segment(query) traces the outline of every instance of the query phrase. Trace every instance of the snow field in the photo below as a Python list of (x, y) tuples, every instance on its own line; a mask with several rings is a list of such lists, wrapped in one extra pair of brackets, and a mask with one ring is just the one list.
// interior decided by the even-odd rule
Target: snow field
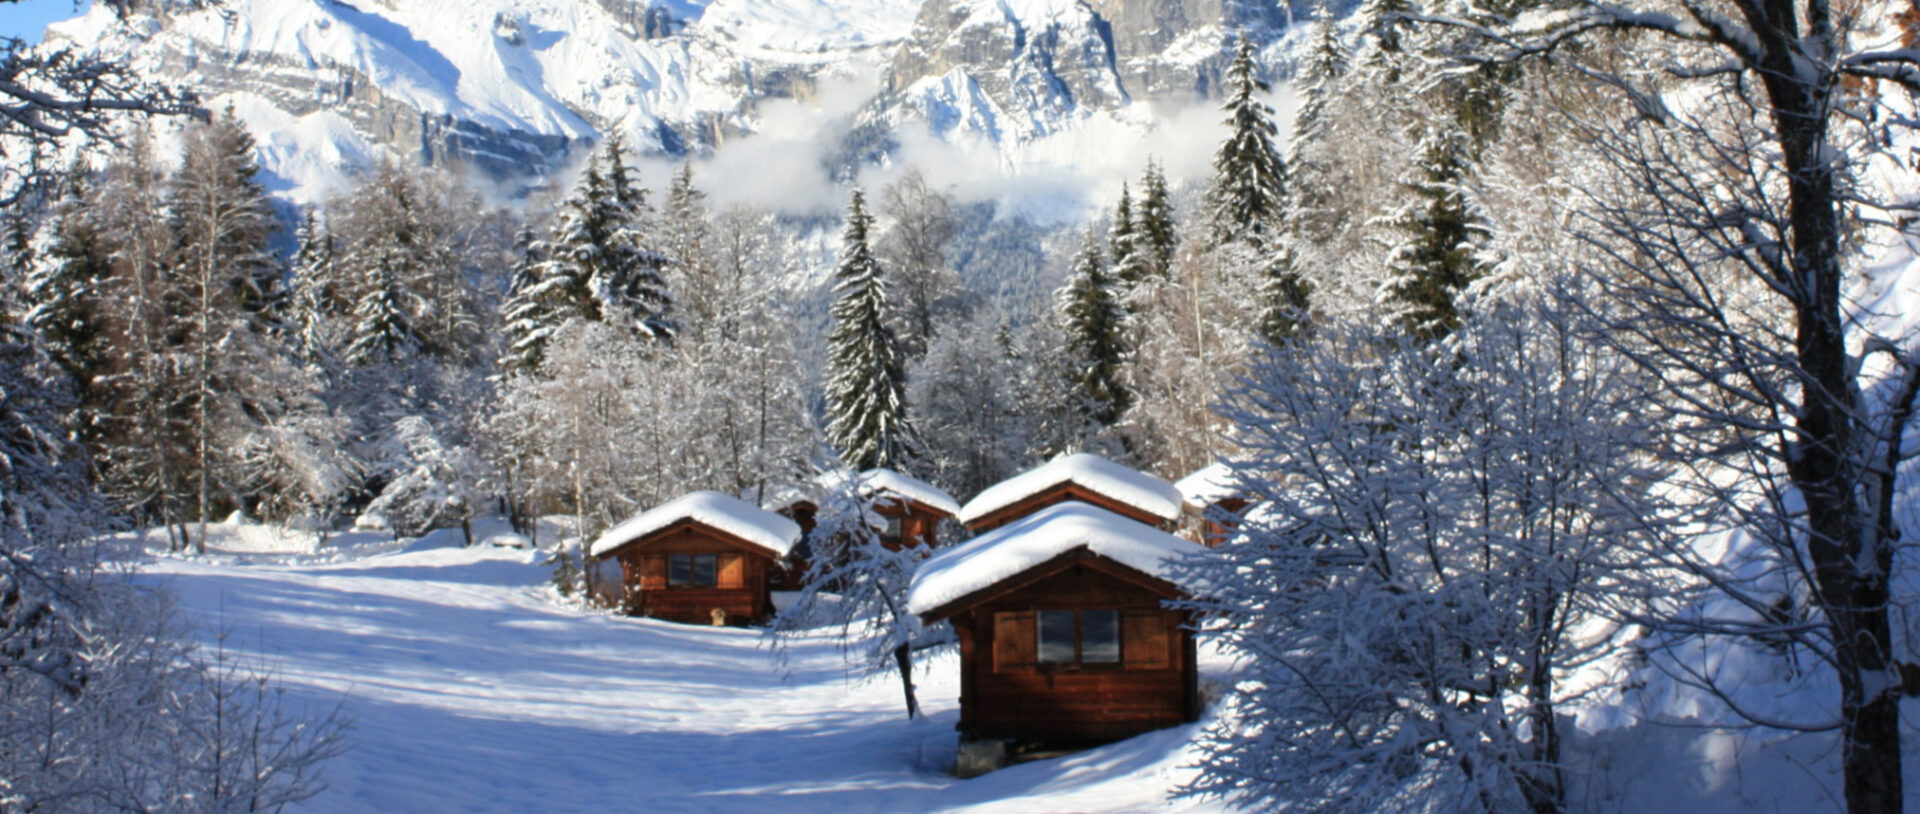
[[(496, 518), (475, 522), (476, 546), (464, 549), (454, 528), (400, 541), (385, 532), (335, 533), (317, 553), (309, 536), (238, 522), (210, 525), (208, 557), (164, 556), (165, 534), (118, 535), (107, 543), (146, 549), (141, 581), (171, 590), (210, 640), (224, 630), (227, 649), (263, 658), (294, 701), (322, 714), (337, 707), (352, 721), (351, 750), (326, 766), (329, 789), (291, 812), (699, 812), (1229, 812), (1224, 802), (1169, 798), (1169, 791), (1192, 776), (1198, 725), (1174, 728), (1060, 758), (1026, 763), (963, 782), (945, 773), (956, 744), (958, 663), (951, 653), (929, 661), (916, 679), (927, 718), (906, 722), (897, 680), (847, 681), (838, 645), (823, 636), (794, 644), (789, 678), (779, 674), (758, 630), (688, 626), (565, 607), (545, 587), (551, 570)], [(1839, 811), (1838, 751), (1832, 735), (1703, 728), (1712, 706), (1666, 681), (1640, 691), (1595, 696), (1567, 732), (1570, 802), (1575, 811), (1696, 814)], [(1213, 695), (1234, 665), (1202, 644), (1202, 681)], [(1797, 695), (1789, 683), (1749, 664), (1756, 692)], [(566, 518), (549, 518), (539, 531), (544, 547), (561, 536)], [(1920, 776), (1920, 751), (1908, 751), (1907, 776)]]
[(934, 660), (920, 677), (925, 720), (908, 723), (895, 680), (848, 683), (836, 644), (823, 638), (795, 645), (790, 678), (778, 674), (758, 630), (686, 626), (562, 607), (544, 588), (549, 572), (531, 550), (488, 546), (459, 548), (455, 537), (395, 551), (391, 542), (357, 541), (348, 551), (381, 553), (335, 561), (277, 555), (153, 558), (141, 579), (175, 591), (183, 608), (209, 629), (228, 631), (227, 648), (264, 655), (294, 699), (322, 712), (336, 706), (353, 721), (352, 750), (327, 766), (328, 790), (296, 810), (303, 812), (598, 812), (633, 809), (653, 812), (1220, 811), (1218, 802), (1168, 801), (1166, 792), (1186, 776), (1192, 727), (1177, 728), (1060, 759), (1025, 764), (964, 782), (944, 773), (956, 743), (957, 669), (951, 654)]

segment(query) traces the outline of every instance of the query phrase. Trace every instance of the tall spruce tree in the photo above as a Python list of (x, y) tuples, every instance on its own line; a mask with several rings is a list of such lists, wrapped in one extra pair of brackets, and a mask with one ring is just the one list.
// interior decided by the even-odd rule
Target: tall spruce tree
[(1213, 160), (1213, 181), (1207, 197), (1210, 237), (1215, 246), (1236, 240), (1247, 244), (1257, 251), (1268, 248), (1269, 241), (1280, 229), (1286, 191), (1286, 167), (1274, 143), (1277, 127), (1273, 121), (1274, 110), (1258, 97), (1268, 91), (1268, 85), (1256, 76), (1255, 49), (1251, 40), (1243, 37), (1225, 77), (1229, 97), (1223, 106), (1229, 133)]
[(517, 234), (514, 246), (514, 264), (509, 280), (507, 294), (500, 307), (505, 338), (500, 367), (510, 376), (538, 371), (542, 362), (544, 345), (558, 327), (546, 319), (543, 302), (534, 293), (540, 281), (539, 271), (546, 260), (543, 247), (536, 238), (531, 228), (524, 228)]
[(1140, 181), (1140, 195), (1135, 227), (1135, 239), (1144, 274), (1160, 279), (1169, 277), (1178, 240), (1177, 230), (1169, 188), (1161, 167), (1150, 158)]
[(1111, 261), (1111, 280), (1123, 292), (1122, 301), (1128, 301), (1124, 294), (1131, 291), (1147, 280), (1149, 263), (1141, 238), (1139, 218), (1135, 214), (1130, 187), (1124, 183), (1113, 214), (1107, 241), (1107, 256)]
[(851, 193), (838, 263), (834, 273), (834, 301), (830, 309), (832, 325), (828, 339), (827, 404), (829, 420), (828, 441), (854, 470), (885, 468), (908, 472), (920, 448), (907, 415), (906, 380), (902, 355), (896, 335), (887, 321), (888, 307), (883, 269), (874, 257), (868, 240), (873, 219), (866, 211), (863, 194), (857, 188)]
[(1066, 284), (1056, 294), (1056, 310), (1063, 338), (1065, 371), (1071, 387), (1078, 395), (1083, 417), (1104, 427), (1116, 423), (1132, 404), (1133, 397), (1121, 378), (1126, 359), (1125, 314), (1117, 295), (1115, 282), (1107, 272), (1098, 235), (1089, 227), (1074, 257)]
[(52, 217), (45, 226), (44, 252), (29, 265), (25, 288), (26, 323), (38, 333), (51, 360), (84, 389), (100, 372), (109, 337), (101, 290), (112, 273), (97, 219), (91, 209), (93, 202), (88, 170), (76, 167), (69, 175), (53, 208)]
[(263, 187), (258, 181), (254, 141), (230, 111), (187, 130), (180, 167), (171, 184), (169, 208), (173, 238), (171, 283), (167, 299), (173, 318), (168, 330), (180, 348), (185, 377), (183, 398), (191, 416), (189, 463), (193, 480), (194, 515), (199, 524), (198, 545), (204, 550), (206, 527), (225, 498), (245, 490), (225, 465), (226, 445), (261, 420), (274, 383), (256, 377), (260, 357), (277, 353), (267, 313), (280, 301), (282, 272), (269, 246), (278, 225)]
[(411, 314), (418, 309), (418, 296), (405, 285), (401, 275), (404, 261), (397, 252), (389, 252), (373, 261), (361, 283), (361, 295), (351, 314), (352, 325), (351, 336), (346, 352), (347, 360), (358, 367), (401, 360), (420, 348), (418, 332)]
[(1414, 177), (1405, 183), (1413, 198), (1393, 220), (1404, 238), (1389, 257), (1390, 277), (1386, 285), (1387, 298), (1398, 305), (1396, 316), (1409, 335), (1421, 340), (1436, 340), (1453, 332), (1461, 322), (1455, 299), (1483, 273), (1475, 245), (1486, 238), (1488, 231), (1466, 193), (1471, 139), (1463, 132), (1442, 122), (1428, 130), (1420, 145), (1421, 162), (1413, 168)]
[(291, 261), (291, 289), (288, 298), (295, 347), (304, 361), (330, 364), (338, 350), (331, 335), (329, 315), (345, 310), (337, 299), (340, 295), (335, 263), (335, 244), (331, 230), (312, 208), (304, 213), (296, 234), (297, 246)]
[(553, 329), (575, 318), (624, 326), (643, 337), (667, 340), (679, 329), (670, 314), (674, 304), (663, 272), (669, 259), (648, 247), (644, 232), (648, 213), (643, 192), (636, 184), (617, 137), (611, 137), (589, 165), (575, 191), (563, 204), (548, 241), (541, 247), (546, 257), (539, 271), (539, 281), (529, 294), (544, 303), (542, 320)]
[(1316, 6), (1308, 38), (1307, 52), (1300, 64), (1297, 82), (1300, 100), (1293, 120), (1289, 146), (1289, 161), (1295, 179), (1303, 172), (1304, 147), (1322, 137), (1326, 126), (1327, 108), (1335, 89), (1334, 85), (1346, 72), (1348, 63), (1347, 46), (1341, 41), (1337, 22), (1327, 1), (1321, 0)]

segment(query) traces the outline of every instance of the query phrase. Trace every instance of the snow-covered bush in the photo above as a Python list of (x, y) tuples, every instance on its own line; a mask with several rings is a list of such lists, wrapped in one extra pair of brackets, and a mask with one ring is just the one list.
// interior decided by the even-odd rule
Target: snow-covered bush
[(1593, 668), (1617, 653), (1626, 628), (1614, 621), (1642, 597), (1645, 519), (1658, 515), (1642, 488), (1654, 474), (1636, 468), (1629, 443), (1646, 430), (1624, 362), (1582, 340), (1572, 319), (1547, 305), (1490, 305), (1447, 341), (1421, 345), (1397, 334), (1337, 323), (1258, 362), (1225, 407), (1244, 457), (1233, 469), (1260, 493), (1239, 534), (1199, 567), (1216, 589), (1199, 603), (1227, 649), (1247, 660), (1220, 717), (1201, 739), (1208, 758), (1193, 791), (1294, 803), (1326, 811), (1498, 811), (1555, 809), (1563, 802), (1560, 720), (1564, 705), (1594, 688)]
[(882, 544), (880, 533), (886, 522), (875, 510), (877, 496), (864, 488), (859, 473), (835, 466), (818, 478), (825, 488), (813, 531), (807, 539), (812, 553), (800, 595), (776, 616), (766, 633), (777, 658), (784, 662), (792, 637), (816, 629), (827, 628), (839, 642), (849, 670), (866, 678), (895, 672), (902, 681), (908, 717), (920, 714), (912, 677), (912, 661), (915, 650), (944, 643), (943, 627), (929, 631), (906, 606), (905, 597), (916, 568), (931, 552), (927, 545), (904, 546), (895, 551)]
[(481, 461), (464, 446), (448, 443), (427, 420), (419, 416), (408, 416), (396, 422), (391, 453), (397, 475), (366, 509), (365, 515), (380, 517), (397, 536), (417, 536), (433, 529), (456, 526), (468, 528), (479, 498), (475, 488), (481, 477)]

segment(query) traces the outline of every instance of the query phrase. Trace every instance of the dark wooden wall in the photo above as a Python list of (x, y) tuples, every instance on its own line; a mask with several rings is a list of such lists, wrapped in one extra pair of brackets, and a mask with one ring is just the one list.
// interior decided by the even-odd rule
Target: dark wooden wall
[(900, 518), (900, 535), (896, 538), (890, 539), (883, 537), (882, 543), (891, 550), (898, 551), (904, 546), (923, 544), (933, 547), (938, 547), (937, 528), (941, 516), (917, 504), (906, 501), (893, 500), (879, 502), (875, 507), (875, 513), (884, 518)]
[[(621, 549), (618, 553), (628, 594), (627, 611), (631, 614), (693, 624), (710, 624), (714, 608), (725, 610), (728, 625), (749, 625), (770, 617), (773, 611), (769, 578), (774, 560), (764, 550), (697, 525), (681, 524), (664, 530)], [(674, 554), (717, 554), (717, 579), (714, 587), (669, 587), (666, 556)]]
[[(968, 737), (1055, 742), (1091, 742), (1113, 740), (1193, 720), (1198, 716), (1192, 632), (1183, 628), (1187, 615), (1160, 607), (1165, 595), (1103, 571), (1095, 564), (1069, 565), (1056, 574), (963, 611), (951, 618), (961, 643), (962, 674), (960, 731)], [(1036, 615), (1039, 610), (1113, 610), (1121, 611), (1121, 662), (1116, 665), (1088, 665), (1077, 668), (1036, 663), (1035, 646)]]

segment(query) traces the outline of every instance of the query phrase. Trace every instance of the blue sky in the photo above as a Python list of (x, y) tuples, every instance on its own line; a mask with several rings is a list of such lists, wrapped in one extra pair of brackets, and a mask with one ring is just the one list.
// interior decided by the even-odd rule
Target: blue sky
[(73, 0), (23, 0), (23, 2), (0, 3), (0, 36), (20, 38), (36, 42), (41, 38), (46, 25), (52, 22), (77, 16), (80, 12)]

